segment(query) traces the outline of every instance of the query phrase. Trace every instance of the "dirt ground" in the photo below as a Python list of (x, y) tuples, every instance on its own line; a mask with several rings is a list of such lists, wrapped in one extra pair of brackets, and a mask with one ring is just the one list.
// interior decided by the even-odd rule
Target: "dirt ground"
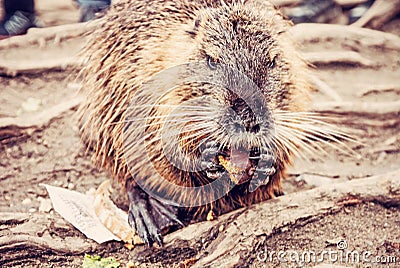
[[(53, 119), (46, 125), (15, 136), (2, 134), (0, 141), (0, 212), (26, 213), (40, 217), (62, 220), (53, 210), (49, 212), (39, 209), (44, 201), (49, 199), (47, 192), (40, 184), (44, 183), (82, 192), (97, 188), (109, 175), (94, 166), (79, 137), (74, 108)], [(400, 203), (390, 205), (373, 202), (361, 202), (329, 214), (296, 223), (293, 227), (278, 228), (258, 245), (255, 251), (244, 254), (245, 266), (256, 267), (285, 266), (292, 267), (305, 265), (291, 262), (280, 264), (276, 258), (264, 261), (260, 253), (296, 250), (298, 252), (336, 250), (336, 241), (345, 240), (349, 249), (361, 252), (370, 251), (372, 256), (396, 257), (397, 263), (390, 263), (389, 257), (381, 264), (375, 264), (371, 267), (400, 267)], [(400, 166), (400, 112), (372, 112), (348, 113), (338, 112), (341, 127), (359, 139), (359, 144), (348, 143), (359, 156), (350, 156), (331, 149), (328, 156), (321, 159), (311, 157), (310, 161), (296, 160), (283, 184), (286, 195), (325, 185), (348, 181), (398, 170)], [(358, 43), (352, 49), (373, 63), (372, 67), (340, 63), (317, 65), (313, 72), (339, 95), (343, 102), (384, 104), (400, 100), (400, 50), (381, 47), (365, 48)], [(76, 71), (67, 68), (62, 70), (26, 73), (12, 77), (0, 75), (0, 118), (22, 118), (45, 110), (76, 96), (79, 88), (79, 81)], [(202, 249), (198, 247), (157, 249), (152, 252), (141, 246), (130, 252), (121, 243), (113, 242), (86, 253), (116, 257), (123, 265), (131, 261), (138, 267), (185, 267), (178, 265), (180, 261), (195, 257)], [(42, 60), (71, 58), (75, 57), (85, 42), (86, 38), (71, 38), (59, 42), (0, 48), (0, 64), (15, 62), (28, 65)], [(0, 267), (80, 267), (84, 254), (57, 254), (51, 251), (35, 252), (21, 249), (18, 258), (8, 258), (4, 251), (0, 259)], [(53, 1), (41, 0), (36, 4), (44, 24), (50, 26), (76, 22), (80, 14), (70, 1)], [(344, 45), (333, 42), (306, 42), (301, 48), (304, 53), (334, 51), (342, 49)], [(65, 227), (57, 229), (59, 237), (74, 236), (84, 238), (75, 228), (65, 222)], [(322, 92), (314, 92), (312, 102), (316, 105), (332, 101), (332, 97)], [(7, 235), (9, 222), (0, 219), (0, 237)], [(336, 265), (364, 267), (368, 266), (367, 262), (351, 263), (337, 262)], [(389, 90), (369, 91), (364, 90), (383, 87)], [(317, 263), (308, 263), (307, 266), (313, 266)], [(333, 263), (325, 259), (326, 264)]]

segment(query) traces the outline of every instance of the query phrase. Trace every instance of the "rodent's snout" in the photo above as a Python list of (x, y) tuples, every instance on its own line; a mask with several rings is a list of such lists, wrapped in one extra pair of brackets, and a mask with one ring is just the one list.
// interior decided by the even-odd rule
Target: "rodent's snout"
[(246, 102), (246, 101), (241, 98), (236, 98), (233, 102), (232, 107), (231, 107), (238, 117), (238, 119), (242, 122), (235, 122), (235, 126), (238, 130), (242, 127), (247, 132), (254, 133), (258, 133), (260, 130), (260, 125), (257, 121), (256, 115)]
[(276, 173), (276, 159), (274, 150), (272, 144), (268, 142), (273, 134), (271, 117), (269, 116), (267, 107), (262, 106), (264, 103), (255, 97), (241, 98), (237, 96), (233, 96), (226, 104), (225, 111), (219, 119), (219, 124), (229, 141), (221, 139), (222, 142), (205, 142), (202, 147), (203, 160), (202, 167), (208, 178), (213, 179), (218, 179), (227, 174), (232, 182), (237, 185), (249, 182), (249, 191), (253, 191), (260, 186), (268, 184), (270, 176)]

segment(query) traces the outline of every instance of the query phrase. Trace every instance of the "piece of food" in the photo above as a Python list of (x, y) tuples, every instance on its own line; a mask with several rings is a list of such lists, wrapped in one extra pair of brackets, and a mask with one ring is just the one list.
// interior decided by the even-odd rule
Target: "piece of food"
[(238, 184), (239, 184), (240, 178), (239, 174), (240, 175), (242, 175), (244, 170), (238, 167), (229, 160), (226, 160), (223, 156), (219, 155), (218, 158), (219, 161), (222, 166), (226, 169), (229, 174), (229, 176), (233, 183)]

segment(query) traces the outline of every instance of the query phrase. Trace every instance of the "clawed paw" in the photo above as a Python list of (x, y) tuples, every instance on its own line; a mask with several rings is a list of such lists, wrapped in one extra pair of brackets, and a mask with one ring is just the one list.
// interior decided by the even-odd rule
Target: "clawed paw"
[(128, 217), (129, 223), (148, 246), (151, 246), (155, 242), (162, 247), (163, 241), (162, 231), (173, 226), (184, 226), (177, 216), (177, 209), (163, 203), (150, 197), (140, 189), (136, 187), (132, 187), (128, 192), (128, 196), (130, 203)]

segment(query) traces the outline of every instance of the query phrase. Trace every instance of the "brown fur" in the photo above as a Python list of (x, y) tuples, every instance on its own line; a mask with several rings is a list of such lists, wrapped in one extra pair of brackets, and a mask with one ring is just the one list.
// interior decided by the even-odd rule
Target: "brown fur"
[[(191, 209), (199, 219), (204, 219), (205, 214), (211, 207), (219, 214), (244, 206), (274, 197), (282, 191), (280, 181), (291, 158), (298, 150), (307, 135), (302, 136), (297, 132), (288, 138), (280, 129), (290, 132), (290, 128), (297, 130), (302, 128), (301, 124), (282, 129), (280, 115), (298, 115), (295, 119), (307, 116), (303, 113), (309, 89), (307, 67), (295, 52), (293, 43), (287, 33), (289, 24), (273, 6), (265, 1), (220, 1), (204, 0), (190, 1), (186, 0), (170, 1), (166, 0), (144, 1), (122, 1), (111, 9), (103, 25), (94, 35), (86, 50), (89, 56), (89, 62), (84, 71), (84, 87), (88, 96), (87, 102), (80, 109), (83, 138), (94, 148), (94, 159), (97, 164), (110, 170), (115, 178), (123, 182), (130, 180), (135, 176), (147, 179), (149, 184), (158, 189), (165, 186), (154, 178), (157, 171), (167, 179), (179, 185), (189, 186), (207, 184), (210, 180), (198, 173), (183, 172), (173, 167), (163, 155), (160, 141), (150, 141), (158, 135), (163, 124), (162, 119), (150, 119), (144, 123), (153, 123), (147, 131), (156, 131), (146, 142), (151, 161), (133, 143), (127, 152), (123, 145), (123, 123), (127, 115), (127, 108), (136, 92), (141, 85), (157, 73), (170, 67), (189, 62), (205, 61), (209, 56), (217, 62), (237, 68), (244, 73), (263, 89), (262, 93), (266, 99), (277, 127), (275, 140), (277, 145), (277, 171), (268, 184), (251, 193), (247, 191), (248, 184), (236, 186), (228, 195), (209, 205)], [(177, 105), (197, 95), (209, 94), (224, 104), (224, 97), (203, 85), (184, 85), (165, 96), (165, 103)], [(172, 109), (165, 106), (159, 106), (153, 111), (153, 115), (168, 115)], [(125, 157), (129, 160), (133, 174), (129, 172)], [(197, 147), (196, 140), (192, 141), (187, 146)], [(181, 135), (192, 135), (194, 131)], [(170, 196), (180, 193), (170, 192)], [(239, 48), (246, 48), (242, 52)], [(153, 169), (151, 163), (155, 164)]]

